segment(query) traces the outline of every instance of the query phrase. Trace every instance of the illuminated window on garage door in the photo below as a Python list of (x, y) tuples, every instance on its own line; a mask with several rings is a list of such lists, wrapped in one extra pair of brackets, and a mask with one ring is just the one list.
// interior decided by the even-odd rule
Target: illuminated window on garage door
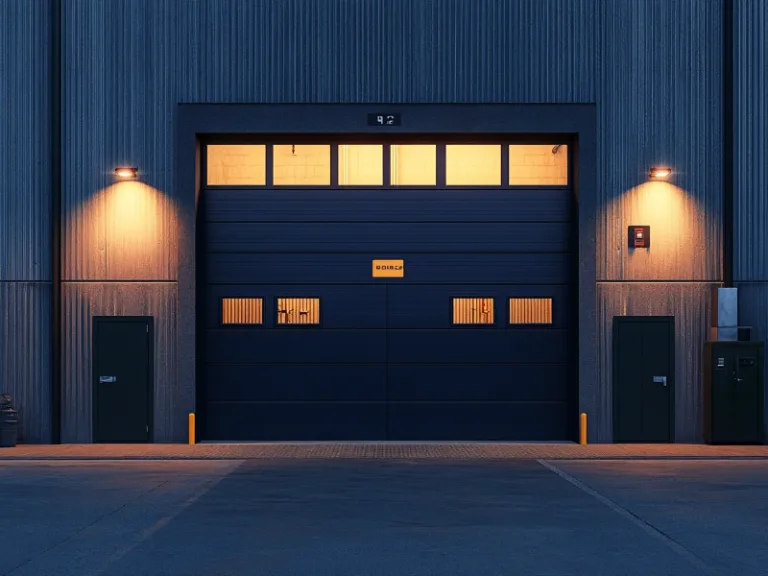
[(446, 148), (446, 184), (450, 186), (454, 185), (458, 186), (467, 185), (477, 186), (482, 185), (496, 186), (501, 185), (501, 145), (480, 145), (448, 144)]
[(525, 185), (540, 186), (544, 185), (557, 186), (563, 186), (568, 184), (568, 145), (549, 145), (509, 145), (509, 185)]
[(364, 186), (368, 185), (379, 186), (383, 185), (383, 145), (378, 144), (370, 145), (349, 145), (343, 144), (338, 146), (338, 181), (340, 185), (353, 185)]
[(553, 323), (552, 298), (510, 298), (509, 303), (509, 324), (516, 325), (547, 325)]
[(221, 320), (222, 324), (231, 325), (259, 325), (263, 323), (263, 302), (262, 298), (222, 298)]
[(394, 144), (390, 148), (390, 181), (393, 186), (434, 186), (437, 182), (437, 146), (433, 144), (416, 144), (412, 145)]
[(277, 298), (277, 325), (316, 325), (320, 323), (320, 298)]
[(207, 160), (206, 164), (207, 184), (228, 186), (247, 185), (262, 186), (266, 184), (266, 145), (208, 145), (206, 149)]
[(273, 185), (278, 186), (329, 186), (331, 182), (331, 145), (292, 144), (273, 146)]
[(478, 297), (474, 298), (453, 298), (453, 325), (481, 325), (494, 323), (494, 298), (487, 298)]

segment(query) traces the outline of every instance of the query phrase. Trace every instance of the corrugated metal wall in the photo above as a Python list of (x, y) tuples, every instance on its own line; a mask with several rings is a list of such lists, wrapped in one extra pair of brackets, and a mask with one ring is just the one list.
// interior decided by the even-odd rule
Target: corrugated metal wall
[[(754, 338), (768, 341), (768, 3), (763, 0), (736, 0), (734, 7), (734, 187), (734, 213), (735, 217), (734, 240), (735, 259), (734, 266), (734, 278), (740, 289), (739, 323), (754, 327)], [(766, 400), (766, 413), (768, 413), (768, 394)], [(768, 419), (765, 432), (768, 438)], [(768, 366), (765, 374), (768, 380)]]
[[(90, 198), (108, 186), (110, 168), (125, 161), (139, 166), (145, 174), (143, 180), (167, 198), (192, 191), (173, 191), (170, 171), (173, 149), (172, 116), (175, 102), (598, 102), (602, 219), (598, 278), (605, 283), (652, 280), (660, 284), (599, 287), (605, 310), (621, 310), (626, 295), (648, 304), (646, 313), (660, 313), (676, 304), (680, 318), (698, 318), (703, 306), (699, 284), (684, 292), (668, 281), (710, 282), (721, 280), (721, 211), (720, 3), (689, 0), (526, 0), (504, 3), (487, 0), (346, 2), (341, 0), (289, 0), (281, 3), (238, 0), (210, 0), (180, 3), (168, 0), (77, 1), (67, 3), (65, 14), (65, 57), (77, 74), (65, 80), (65, 134), (71, 143), (64, 160), (68, 242), (65, 270), (67, 280), (175, 280), (173, 255), (159, 244), (140, 272), (122, 253), (112, 250), (108, 227), (83, 236), (76, 231), (108, 219), (109, 202), (95, 203)], [(699, 395), (692, 366), (684, 363), (680, 377), (679, 401), (678, 436), (681, 441), (697, 438)], [(658, 243), (651, 257), (626, 254), (625, 227), (651, 217)], [(700, 347), (705, 337), (706, 320), (691, 322), (679, 321), (678, 356)], [(680, 172), (672, 188), (642, 187), (650, 164), (667, 161)], [(610, 405), (610, 361), (600, 366), (600, 398)], [(74, 354), (89, 357), (90, 341), (77, 336), (76, 321), (67, 315), (65, 332), (85, 347)], [(67, 370), (65, 388), (90, 387), (90, 380)], [(610, 346), (610, 319), (601, 320), (599, 347)], [(86, 424), (67, 428), (67, 439), (87, 440)], [(610, 440), (610, 413), (596, 429), (598, 439)], [(92, 215), (85, 224), (77, 211), (87, 204)], [(171, 222), (173, 202), (167, 202), (162, 222)], [(183, 427), (171, 438), (183, 439)]]
[(51, 441), (50, 396), (51, 249), (50, 189), (51, 146), (50, 135), (50, 93), (46, 88), (50, 79), (49, 8), (46, 2), (21, 2), (14, 0), (0, 0), (0, 391), (12, 394), (21, 417), (20, 438), (27, 443)]
[[(601, 442), (612, 439), (612, 323), (614, 315), (676, 315), (676, 441), (683, 442), (702, 441), (700, 350), (707, 337), (709, 289), (722, 280), (722, 197), (722, 3), (693, 0), (607, 0), (600, 3), (598, 26), (598, 77), (597, 81), (599, 204), (597, 239), (599, 388), (601, 413), (592, 419)], [(629, 225), (651, 225), (651, 249), (630, 254), (627, 237)], [(668, 165), (676, 171), (669, 183), (648, 182), (649, 169), (655, 165)]]
[[(156, 281), (176, 282), (175, 236), (166, 245), (157, 239), (173, 230), (175, 195), (193, 192), (172, 190), (173, 114), (176, 102), (590, 102), (594, 100), (594, 19), (597, 8), (593, 0), (528, 0), (517, 3), (395, 0), (368, 2), (333, 0), (290, 0), (283, 2), (254, 2), (247, 0), (209, 0), (189, 2), (170, 0), (73, 0), (65, 4), (63, 37), (66, 43), (63, 51), (70, 73), (64, 79), (64, 177), (65, 247), (64, 278), (68, 295), (72, 283), (99, 283), (117, 279), (141, 283), (159, 302), (167, 287)], [(109, 225), (129, 202), (115, 199), (110, 171), (122, 162), (138, 166), (155, 199), (140, 199), (143, 206), (156, 201), (162, 210), (154, 221), (126, 234)], [(65, 358), (82, 358), (82, 369), (65, 363), (63, 378), (65, 405), (77, 398), (90, 399), (90, 338), (82, 333), (84, 316), (73, 312), (69, 303), (64, 308), (65, 339), (71, 343)], [(91, 423), (65, 407), (64, 441), (89, 441)], [(185, 428), (181, 420), (176, 428), (157, 431), (158, 440), (184, 440)], [(121, 250), (131, 233), (143, 240), (144, 250), (131, 254)], [(126, 294), (124, 308), (133, 311), (143, 308)], [(173, 373), (169, 382), (156, 381), (157, 386), (177, 387)]]
[[(627, 309), (659, 314), (678, 306), (678, 359), (699, 349), (706, 335), (705, 288), (721, 280), (721, 2), (693, 0), (427, 0), (415, 3), (409, 0), (287, 0), (280, 2), (242, 0), (70, 0), (64, 4), (64, 122), (63, 175), (65, 315), (64, 339), (73, 343), (64, 358), (81, 358), (82, 369), (65, 362), (65, 399), (90, 398), (90, 341), (81, 315), (73, 313), (71, 293), (96, 300), (81, 310), (106, 310), (96, 295), (109, 281), (137, 282), (139, 292), (124, 291), (121, 307), (128, 313), (152, 309), (159, 315), (176, 280), (176, 196), (192, 192), (173, 190), (173, 115), (176, 102), (597, 102), (599, 149), (598, 301), (606, 316), (600, 320), (600, 403), (610, 407), (610, 313)], [(23, 88), (45, 85), (47, 15), (41, 4), (0, 0), (0, 67), (21, 64), (12, 84), (0, 83), (1, 95), (18, 103), (13, 114), (0, 113), (0, 166), (9, 178), (0, 179), (0, 240), (14, 239), (0, 248), (0, 280), (44, 280), (48, 270), (47, 193), (46, 91)], [(737, 279), (768, 283), (765, 236), (755, 222), (768, 220), (764, 161), (766, 133), (765, 6), (761, 0), (736, 0), (736, 107), (742, 121), (736, 125), (736, 216)], [(692, 364), (681, 363), (678, 392), (678, 441), (700, 439), (698, 377)], [(112, 188), (111, 170), (122, 162), (140, 166), (143, 183), (135, 206), (125, 188)], [(655, 249), (649, 254), (627, 254), (626, 226), (651, 223)], [(654, 163), (670, 163), (677, 173), (671, 185), (644, 185), (648, 168)], [(91, 437), (88, 420), (65, 421), (63, 441), (86, 441)], [(160, 404), (169, 416), (159, 440), (183, 440), (184, 422)], [(593, 440), (610, 441), (610, 412), (601, 415)], [(158, 370), (156, 386), (178, 387), (174, 373)], [(25, 277), (23, 263), (37, 262), (37, 275)], [(4, 333), (3, 357), (17, 353)], [(7, 146), (22, 134), (27, 138), (21, 150)], [(116, 217), (131, 209), (136, 226)], [(16, 200), (21, 188), (29, 190), (28, 204)], [(169, 320), (173, 308), (166, 308), (157, 325)]]

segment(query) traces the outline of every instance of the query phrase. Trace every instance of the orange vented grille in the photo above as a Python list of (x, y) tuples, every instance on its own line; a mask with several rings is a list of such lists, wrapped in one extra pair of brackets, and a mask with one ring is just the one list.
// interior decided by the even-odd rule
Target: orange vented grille
[(552, 324), (552, 298), (510, 298), (509, 305), (509, 324)]
[(453, 298), (453, 324), (494, 324), (494, 302), (493, 298)]
[(261, 298), (222, 298), (222, 324), (250, 325), (263, 323), (263, 302)]
[(320, 302), (320, 298), (277, 298), (277, 323), (281, 325), (308, 325), (319, 324)]

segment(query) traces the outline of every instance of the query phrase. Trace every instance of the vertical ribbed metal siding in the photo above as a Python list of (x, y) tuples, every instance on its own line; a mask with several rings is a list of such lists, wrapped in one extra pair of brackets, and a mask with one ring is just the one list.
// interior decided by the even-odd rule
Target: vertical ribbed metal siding
[(734, 130), (734, 280), (768, 281), (768, 232), (766, 228), (768, 221), (768, 3), (764, 0), (734, 0)]
[(20, 442), (31, 443), (46, 443), (51, 441), (50, 357), (51, 283), (0, 282), (0, 393), (12, 394), (20, 419)]
[[(110, 250), (102, 204), (92, 198), (113, 183), (111, 170), (120, 163), (140, 166), (142, 181), (163, 193), (172, 195), (173, 115), (176, 102), (588, 102), (593, 100), (594, 0), (528, 0), (514, 3), (456, 0), (450, 2), (397, 0), (354, 2), (343, 0), (290, 0), (282, 2), (255, 2), (248, 0), (208, 0), (191, 3), (168, 0), (75, 0), (64, 4), (63, 24), (65, 73), (63, 81), (64, 134), (63, 167), (64, 254), (63, 275), (64, 280), (175, 280), (175, 243), (172, 237), (138, 275), (110, 262), (120, 255)], [(163, 219), (169, 236), (176, 227), (171, 203), (165, 203)]]
[(87, 283), (66, 283), (63, 292), (62, 307), (68, 337), (63, 339), (62, 359), (64, 379), (62, 403), (62, 443), (90, 442), (92, 438), (92, 317), (100, 315), (124, 315), (153, 316), (155, 320), (154, 387), (154, 438), (156, 442), (180, 442), (184, 440), (186, 414), (179, 410), (175, 401), (179, 394), (176, 372), (176, 321), (177, 293), (176, 284), (171, 282), (137, 283)]
[[(175, 280), (175, 240), (172, 231), (157, 255), (139, 269), (120, 267), (120, 255), (111, 244), (105, 201), (92, 198), (112, 183), (111, 169), (122, 163), (139, 166), (143, 182), (168, 195), (194, 193), (173, 190), (173, 113), (179, 102), (593, 102), (594, 0), (529, 0), (503, 4), (492, 0), (410, 1), (287, 0), (282, 2), (239, 0), (208, 0), (192, 2), (169, 0), (72, 0), (64, 3), (63, 23), (65, 74), (63, 81), (64, 134), (63, 197), (65, 240), (63, 272), (65, 282), (63, 377), (63, 441), (87, 441), (90, 437), (90, 316), (95, 313), (153, 313), (156, 318), (157, 341), (176, 346), (169, 322), (175, 313), (175, 301), (145, 307), (126, 295), (124, 307), (110, 305), (113, 287), (99, 280)], [(174, 412), (175, 400), (183, 397), (173, 370), (157, 376), (157, 439), (182, 439), (185, 421)], [(171, 203), (163, 203), (164, 230), (173, 230), (175, 222)]]
[[(708, 334), (710, 282), (722, 279), (722, 3), (693, 0), (605, 0), (600, 3), (598, 30), (598, 76), (596, 84), (598, 108), (598, 202), (597, 259), (598, 281), (598, 390), (600, 411), (595, 420), (600, 441), (612, 441), (612, 324), (615, 315), (674, 315), (676, 319), (676, 439), (680, 442), (702, 441), (700, 352)], [(658, 189), (646, 186), (650, 166), (668, 163), (676, 171), (671, 183), (683, 191), (667, 190), (667, 198), (658, 198)], [(627, 226), (634, 224), (658, 224), (651, 227), (652, 250), (628, 255)], [(654, 202), (659, 202), (657, 210), (674, 208), (675, 216), (654, 212)], [(650, 217), (654, 222), (635, 220)], [(664, 280), (688, 282), (670, 284)]]
[[(721, 256), (722, 230), (722, 127), (721, 2), (695, 0), (605, 0), (600, 2), (597, 82), (599, 199), (597, 268), (599, 280), (720, 280), (722, 272)], [(686, 200), (677, 223), (680, 241), (657, 246), (650, 265), (639, 265), (629, 260), (626, 237), (628, 225), (648, 223), (627, 221), (641, 192), (637, 187), (647, 181), (649, 167), (668, 163), (676, 172), (671, 183), (684, 191)]]
[(51, 281), (50, 191), (50, 94), (46, 87), (50, 79), (49, 10), (46, 2), (20, 2), (12, 0), (0, 0), (0, 102), (2, 106), (0, 119), (0, 281)]
[[(92, 197), (112, 183), (111, 169), (124, 163), (139, 165), (145, 183), (165, 193), (172, 193), (173, 113), (176, 102), (588, 102), (593, 100), (594, 0), (528, 0), (514, 3), (456, 0), (451, 2), (396, 0), (357, 3), (344, 0), (292, 0), (281, 2), (255, 2), (248, 0), (208, 0), (191, 3), (168, 0), (74, 0), (63, 5), (64, 61), (68, 63), (63, 83), (64, 126), (63, 205), (65, 216), (64, 279), (74, 280), (115, 278), (136, 280), (173, 279), (174, 243), (169, 242), (154, 269), (141, 276), (109, 272), (110, 248), (104, 224), (99, 225), (98, 207), (89, 206), (87, 218), (81, 211)], [(174, 228), (173, 213), (166, 213), (170, 231)]]
[[(162, 15), (168, 12), (168, 5), (191, 5), (186, 3), (120, 1), (116, 2), (65, 2), (62, 19), (65, 69), (62, 84), (64, 149), (62, 169), (64, 250), (62, 276), (64, 280), (175, 280), (177, 252), (174, 205), (167, 197), (171, 192), (173, 150), (172, 133), (173, 109), (178, 98), (173, 80), (190, 72), (178, 69), (169, 55), (176, 35), (157, 27), (157, 21), (173, 25), (173, 19)], [(136, 190), (137, 199), (156, 218), (152, 225), (165, 237), (140, 261), (127, 262), (119, 246), (126, 238), (116, 238), (110, 222), (116, 215), (106, 205), (114, 195), (114, 168), (120, 165), (139, 166), (142, 183), (157, 191), (153, 194)]]
[(12, 394), (20, 417), (20, 440), (29, 443), (51, 442), (50, 368), (51, 278), (50, 170), (51, 165), (50, 114), (51, 110), (50, 93), (47, 89), (50, 73), (50, 25), (48, 3), (0, 0), (0, 391)]
[[(490, 0), (367, 0), (286, 0), (282, 2), (227, 0), (177, 2), (170, 0), (75, 0), (65, 3), (65, 115), (64, 205), (68, 216), (65, 279), (111, 280), (110, 249), (107, 232), (87, 233), (76, 212), (111, 181), (111, 168), (123, 162), (140, 166), (144, 182), (169, 195), (192, 193), (172, 190), (173, 114), (176, 102), (597, 102), (601, 212), (598, 237), (605, 247), (597, 253), (599, 278), (610, 281), (633, 280), (651, 272), (656, 280), (718, 280), (721, 273), (721, 208), (720, 3), (695, 0), (529, 0), (507, 3)], [(693, 199), (683, 219), (702, 250), (693, 257), (674, 249), (651, 269), (626, 264), (624, 218), (638, 198), (616, 199), (645, 180), (650, 164), (670, 162), (678, 171), (675, 182)], [(81, 320), (66, 319), (66, 334), (74, 343), (69, 355), (90, 363), (90, 342), (80, 338)], [(170, 241), (167, 254), (149, 263), (140, 276), (175, 280)], [(681, 317), (696, 317), (707, 297), (694, 289), (674, 299)], [(684, 350), (694, 350), (705, 333), (693, 328), (679, 335)], [(677, 424), (680, 439), (695, 434), (695, 410), (683, 408), (690, 416)], [(65, 386), (84, 386), (80, 372), (66, 369)], [(696, 386), (696, 376), (685, 364), (678, 380)], [(601, 383), (605, 395), (611, 382), (603, 365)], [(600, 321), (602, 338), (608, 337), (608, 315)], [(96, 208), (91, 221), (105, 221)], [(163, 215), (172, 229), (173, 214)]]
[(280, 2), (239, 0), (206, 0), (192, 4), (176, 3), (170, 12), (166, 2), (154, 0), (152, 11), (156, 17), (147, 22), (156, 37), (174, 36), (178, 68), (186, 72), (176, 77), (179, 97), (188, 102), (593, 102), (594, 0), (521, 0), (509, 3), (490, 0), (371, 0), (360, 2), (345, 0), (284, 0)]

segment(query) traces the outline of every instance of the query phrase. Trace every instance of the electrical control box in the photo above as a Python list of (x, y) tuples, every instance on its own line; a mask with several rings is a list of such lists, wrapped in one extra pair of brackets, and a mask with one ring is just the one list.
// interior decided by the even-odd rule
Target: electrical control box
[(705, 343), (704, 356), (704, 395), (703, 400), (705, 441), (709, 444), (763, 444), (765, 439), (764, 426), (765, 411), (764, 342), (712, 341)]

